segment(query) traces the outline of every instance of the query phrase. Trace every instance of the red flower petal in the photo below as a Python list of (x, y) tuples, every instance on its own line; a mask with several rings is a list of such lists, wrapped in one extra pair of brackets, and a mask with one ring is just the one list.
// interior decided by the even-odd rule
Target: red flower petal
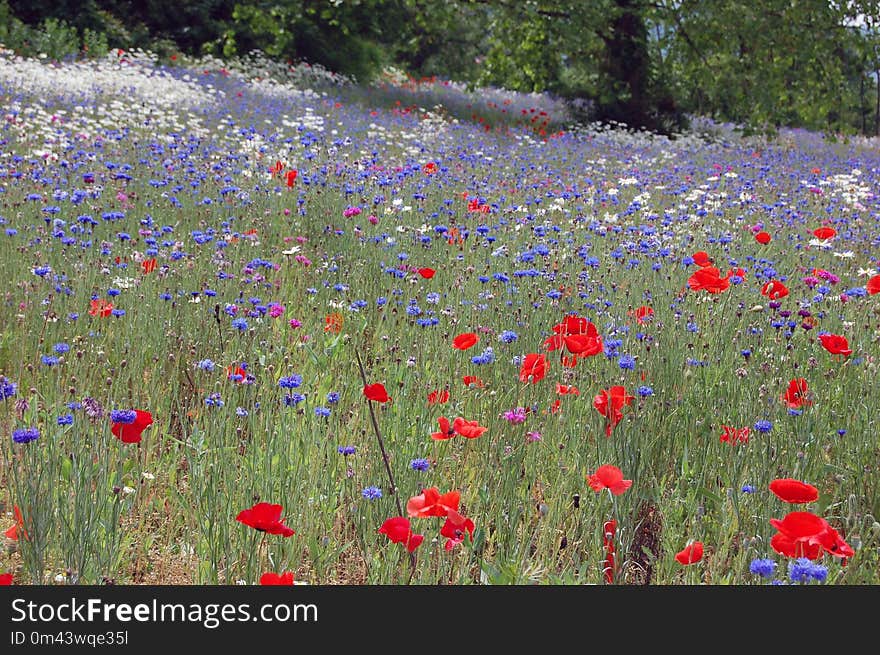
[(437, 487), (432, 487), (424, 490), (422, 494), (410, 498), (407, 504), (407, 516), (420, 518), (434, 516), (445, 517), (451, 509), (457, 512), (460, 499), (460, 492), (456, 491), (451, 491), (441, 496)]
[(823, 346), (829, 353), (834, 354), (849, 355), (853, 352), (849, 347), (847, 339), (841, 335), (829, 334), (820, 334), (819, 338)]
[(115, 423), (111, 423), (111, 433), (124, 443), (139, 443), (142, 439), (142, 432), (154, 422), (151, 413), (140, 410), (134, 410), (136, 414), (135, 422), (129, 424)]
[(546, 373), (546, 356), (543, 354), (530, 353), (525, 356), (522, 363), (519, 376), (520, 381), (524, 383), (537, 383), (545, 377)]
[(465, 350), (475, 345), (479, 340), (478, 336), (475, 333), (469, 332), (457, 335), (453, 340), (453, 347), (460, 350)]
[(292, 572), (286, 572), (280, 575), (273, 572), (267, 572), (262, 575), (260, 579), (260, 585), (294, 585), (294, 577)]
[(696, 541), (686, 546), (683, 550), (678, 552), (675, 556), (676, 561), (683, 565), (689, 565), (697, 562), (702, 559), (704, 552), (703, 542)]
[(390, 398), (383, 384), (379, 383), (376, 383), (364, 386), (363, 391), (364, 396), (370, 400), (382, 403), (388, 402)]
[(871, 277), (868, 281), (866, 285), (866, 289), (869, 295), (880, 293), (880, 274)]
[(837, 234), (835, 229), (828, 227), (821, 227), (813, 230), (813, 235), (817, 238), (822, 240), (826, 240), (832, 238)]
[(760, 244), (765, 245), (769, 243), (772, 239), (771, 235), (765, 231), (761, 231), (755, 234), (755, 240)]
[(614, 495), (620, 495), (632, 486), (632, 480), (625, 480), (621, 471), (618, 467), (606, 464), (599, 467), (594, 474), (589, 477), (589, 484), (592, 489), (598, 493), (607, 488)]
[(279, 534), (285, 537), (289, 537), (293, 535), (294, 531), (285, 525), (281, 517), (283, 509), (280, 504), (272, 504), (264, 502), (256, 503), (251, 509), (242, 510), (237, 516), (236, 520), (259, 531), (271, 534)]
[(426, 279), (430, 279), (434, 276), (436, 271), (431, 268), (425, 267), (420, 269), (419, 267), (418, 272), (420, 276)]
[(812, 502), (818, 500), (819, 494), (817, 488), (809, 484), (794, 479), (786, 478), (773, 480), (769, 485), (769, 489), (779, 498), (785, 502), (795, 504)]

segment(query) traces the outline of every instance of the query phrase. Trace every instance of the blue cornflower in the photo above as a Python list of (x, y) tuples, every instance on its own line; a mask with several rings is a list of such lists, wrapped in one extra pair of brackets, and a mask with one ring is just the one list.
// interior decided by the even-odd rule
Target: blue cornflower
[(764, 578), (770, 578), (774, 575), (777, 564), (773, 559), (764, 559), (756, 558), (750, 564), (749, 570), (753, 574), (758, 575)]
[(283, 399), (284, 404), (289, 407), (294, 406), (305, 400), (305, 395), (298, 393), (294, 393), (292, 394), (286, 394)]
[(42, 363), (47, 366), (56, 366), (59, 362), (59, 358), (55, 356), (49, 355), (44, 355), (40, 358)]
[(60, 426), (69, 425), (73, 424), (74, 419), (71, 414), (64, 414), (66, 415), (61, 415), (57, 417), (57, 424)]
[(430, 466), (429, 460), (424, 458), (411, 459), (410, 466), (413, 470), (423, 472), (427, 471)]
[(338, 392), (333, 391), (328, 393), (326, 397), (326, 402), (329, 404), (334, 404), (338, 402), (340, 396)]
[(741, 491), (743, 493), (750, 494), (754, 493), (756, 489), (755, 489), (754, 485), (746, 484), (742, 486)]
[(761, 433), (768, 433), (772, 429), (773, 425), (771, 421), (764, 419), (762, 419), (755, 422), (754, 427), (755, 430)]
[(204, 359), (197, 362), (197, 366), (199, 369), (211, 372), (215, 369), (215, 363), (209, 359)]
[(291, 375), (280, 378), (278, 383), (281, 388), (290, 389), (298, 388), (302, 383), (302, 377), (297, 374)]
[(653, 395), (653, 389), (649, 386), (641, 386), (637, 388), (637, 394), (642, 397), (647, 397)]
[(83, 408), (83, 404), (81, 402), (77, 401), (72, 401), (68, 403), (67, 402), (66, 406), (69, 410), (74, 411), (78, 410)]
[(471, 358), (472, 363), (480, 365), (490, 364), (494, 362), (495, 358), (494, 352), (491, 347), (487, 347), (480, 355), (475, 356)]
[(363, 489), (361, 493), (363, 497), (369, 500), (373, 500), (378, 499), (382, 497), (382, 492), (380, 488), (375, 486), (370, 486)]
[(137, 417), (136, 411), (129, 409), (124, 409), (122, 410), (111, 410), (110, 417), (111, 422), (122, 424), (133, 424)]
[(54, 345), (54, 351), (58, 354), (64, 354), (70, 351), (70, 347), (67, 343), (61, 342)]
[(331, 415), (331, 411), (328, 407), (318, 406), (320, 407), (315, 407), (314, 412), (316, 416), (321, 417), (327, 417)]
[(509, 330), (505, 330), (499, 334), (499, 340), (503, 342), (508, 344), (517, 341), (518, 337), (517, 333)]
[(35, 427), (29, 427), (27, 428), (22, 428), (14, 430), (12, 434), (12, 438), (15, 443), (24, 444), (37, 440), (40, 436), (39, 430)]
[(216, 392), (209, 395), (205, 400), (205, 404), (210, 407), (224, 407), (224, 402), (219, 393)]
[(338, 453), (344, 455), (342, 456), (347, 456), (352, 455), (356, 453), (356, 447), (351, 445), (342, 445), (337, 447)]
[(118, 289), (114, 288), (109, 288), (107, 291), (107, 295), (111, 297), (119, 296), (122, 292)]
[(248, 328), (248, 324), (246, 320), (242, 318), (235, 318), (231, 323), (232, 326), (240, 331), (246, 331)]
[(0, 376), (0, 400), (4, 400), (16, 394), (17, 388), (17, 383), (11, 381), (4, 376)]
[(240, 416), (241, 417), (247, 417), (249, 413), (248, 412), (247, 410), (241, 407), (237, 407), (235, 411), (236, 415)]
[(826, 567), (812, 562), (807, 558), (799, 558), (789, 563), (789, 579), (793, 582), (809, 583), (811, 579), (821, 582), (826, 580), (828, 572)]
[(620, 356), (618, 363), (619, 367), (624, 370), (633, 370), (635, 367), (635, 361), (634, 357), (628, 354)]
[(126, 313), (126, 311), (122, 309), (114, 309), (111, 311), (111, 315), (117, 318), (124, 316)]

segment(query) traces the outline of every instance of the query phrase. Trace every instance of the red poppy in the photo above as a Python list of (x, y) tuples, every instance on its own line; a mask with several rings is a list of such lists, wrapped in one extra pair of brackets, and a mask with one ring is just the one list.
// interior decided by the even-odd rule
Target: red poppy
[(237, 515), (236, 520), (259, 531), (271, 534), (279, 534), (285, 537), (289, 537), (293, 535), (294, 531), (283, 523), (281, 516), (283, 509), (281, 504), (272, 504), (265, 502), (261, 502), (256, 504), (250, 509), (243, 510)]
[(452, 341), (453, 348), (461, 350), (466, 350), (472, 347), (479, 341), (479, 337), (475, 333), (469, 332), (457, 335)]
[(726, 425), (722, 425), (722, 429), (723, 431), (720, 437), (720, 442), (734, 445), (739, 443), (744, 444), (748, 443), (749, 439), (750, 429), (748, 426), (739, 429)]
[(388, 402), (391, 399), (388, 394), (383, 384), (379, 383), (375, 383), (373, 384), (364, 386), (363, 391), (364, 396), (370, 400), (382, 403)]
[(797, 409), (806, 405), (812, 405), (812, 400), (808, 394), (808, 386), (805, 378), (791, 379), (786, 393), (781, 397), (791, 409)]
[(818, 500), (819, 494), (818, 489), (812, 485), (790, 478), (784, 478), (771, 481), (768, 488), (780, 499), (785, 502), (795, 504), (814, 502)]
[(19, 529), (26, 540), (28, 537), (27, 531), (24, 528), (24, 523), (22, 514), (20, 508), (14, 504), (13, 511), (15, 522), (13, 525), (4, 532), (5, 536), (10, 540), (17, 541), (19, 537)]
[(868, 281), (866, 285), (866, 289), (869, 295), (880, 293), (880, 274), (871, 277)]
[(153, 418), (150, 412), (139, 410), (134, 410), (136, 415), (134, 422), (130, 423), (111, 423), (111, 433), (124, 443), (139, 443), (142, 439), (142, 432), (153, 423)]
[(689, 544), (682, 550), (678, 552), (675, 556), (676, 561), (683, 565), (689, 565), (697, 562), (703, 559), (704, 549), (703, 543), (699, 541), (696, 541)]
[(836, 355), (849, 356), (853, 351), (849, 348), (848, 341), (843, 335), (827, 334), (820, 334), (819, 338), (824, 348), (830, 353)]
[(566, 385), (558, 383), (557, 382), (556, 389), (557, 394), (562, 395), (579, 395), (579, 389), (572, 385)]
[(614, 519), (604, 522), (603, 529), (603, 543), (605, 554), (603, 561), (603, 571), (606, 583), (613, 584), (615, 575), (615, 549), (614, 540), (617, 525)]
[(260, 585), (268, 586), (283, 585), (294, 585), (294, 577), (293, 572), (286, 572), (280, 575), (273, 572), (267, 572), (262, 575), (260, 579)]
[(818, 559), (825, 551), (837, 557), (851, 557), (855, 554), (852, 548), (826, 520), (809, 512), (797, 511), (788, 513), (782, 520), (776, 519), (770, 519), (770, 524), (779, 531), (771, 539), (770, 544), (775, 551), (788, 557), (805, 557), (812, 560)]
[(460, 499), (460, 491), (451, 491), (441, 495), (437, 487), (432, 487), (425, 490), (419, 495), (410, 498), (407, 503), (407, 516), (421, 518), (435, 516), (444, 517), (448, 515), (449, 511), (458, 511)]
[(607, 488), (614, 495), (620, 495), (632, 486), (632, 480), (625, 480), (621, 471), (618, 467), (606, 464), (597, 468), (596, 472), (588, 478), (589, 485), (594, 491), (598, 493)]
[(692, 274), (688, 280), (688, 284), (691, 289), (695, 291), (704, 290), (711, 294), (718, 294), (730, 287), (729, 277), (720, 278), (720, 270), (714, 267), (709, 266), (704, 268), (699, 269)]
[(437, 172), (438, 170), (437, 164), (433, 162), (427, 162), (423, 167), (423, 173), (426, 175), (431, 175)]
[(100, 298), (91, 300), (90, 304), (90, 308), (88, 312), (90, 316), (106, 317), (110, 316), (114, 307), (113, 303)]
[(268, 172), (272, 173), (273, 177), (281, 172), (284, 168), (284, 164), (280, 160), (276, 160), (275, 164), (268, 168)]
[(5, 573), (0, 575), (0, 586), (11, 586), (13, 583), (13, 573)]
[(433, 391), (428, 394), (427, 399), (428, 404), (443, 404), (449, 401), (450, 395), (447, 389), (437, 390)]
[(434, 269), (426, 267), (417, 269), (418, 274), (422, 277), (426, 279), (430, 279), (434, 276), (436, 271)]
[(714, 262), (712, 258), (704, 251), (698, 251), (693, 254), (692, 258), (697, 266), (705, 268), (711, 266)]
[(482, 388), (486, 386), (483, 380), (476, 376), (471, 375), (463, 376), (463, 382), (466, 387)]
[(818, 228), (813, 231), (813, 235), (817, 238), (821, 240), (825, 240), (833, 238), (837, 233), (835, 229), (830, 227), (825, 226)]
[(654, 310), (649, 306), (643, 306), (634, 311), (634, 315), (639, 325), (640, 324), (644, 324), (652, 320), (654, 314)]
[(545, 377), (546, 373), (546, 356), (542, 354), (530, 353), (525, 356), (522, 363), (519, 375), (520, 381), (524, 383), (537, 383)]
[(763, 285), (761, 289), (761, 294), (772, 300), (777, 300), (786, 296), (789, 295), (789, 290), (783, 283), (777, 280), (771, 280)]
[(448, 538), (444, 548), (449, 551), (455, 546), (463, 542), (467, 535), (472, 538), (475, 526), (472, 520), (463, 516), (458, 511), (449, 511), (446, 520), (440, 530), (440, 534)]
[(610, 437), (613, 429), (623, 418), (622, 409), (625, 405), (629, 405), (633, 402), (634, 397), (628, 394), (623, 386), (618, 385), (601, 391), (600, 394), (595, 396), (593, 404), (599, 413), (607, 419), (606, 424), (606, 436)]
[(291, 170), (286, 173), (285, 179), (286, 177), (286, 186), (290, 188), (294, 186), (296, 180), (298, 175), (298, 170)]
[(550, 351), (554, 351), (564, 346), (573, 356), (569, 361), (563, 360), (563, 365), (574, 367), (578, 357), (587, 357), (597, 355), (603, 351), (603, 343), (594, 324), (585, 318), (574, 315), (567, 315), (563, 321), (552, 328), (554, 335), (546, 339), (543, 343), (543, 347)]
[(384, 521), (378, 532), (387, 536), (391, 542), (404, 544), (409, 552), (413, 552), (424, 540), (424, 536), (420, 534), (413, 534), (411, 529), (410, 522), (407, 518), (401, 517), (393, 517)]
[(141, 264), (144, 274), (152, 273), (156, 268), (157, 264), (156, 258), (152, 258), (141, 261)]
[(455, 435), (455, 431), (453, 430), (449, 421), (445, 416), (438, 417), (439, 431), (431, 434), (432, 439), (437, 440), (447, 440), (453, 438)]
[(771, 235), (765, 231), (761, 231), (756, 233), (754, 238), (757, 242), (763, 245), (768, 244), (772, 239)]
[(458, 416), (454, 421), (452, 427), (455, 433), (469, 439), (477, 438), (487, 431), (488, 428), (480, 425), (477, 421), (470, 421)]

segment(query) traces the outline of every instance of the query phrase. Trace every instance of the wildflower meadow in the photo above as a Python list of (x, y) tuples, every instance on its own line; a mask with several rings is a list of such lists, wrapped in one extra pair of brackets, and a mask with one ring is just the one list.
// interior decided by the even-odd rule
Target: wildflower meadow
[(709, 122), (670, 136), (574, 121), (554, 98), (388, 74), (368, 87), (308, 64), (276, 64), (258, 55), (226, 61), (114, 50), (100, 59), (64, 62), (0, 55), (0, 278), (4, 283), (0, 333), (0, 581), (13, 584), (612, 585), (872, 585), (880, 583), (880, 415), (880, 146), (875, 138), (837, 139), (791, 128), (772, 136), (744, 136), (728, 125)]

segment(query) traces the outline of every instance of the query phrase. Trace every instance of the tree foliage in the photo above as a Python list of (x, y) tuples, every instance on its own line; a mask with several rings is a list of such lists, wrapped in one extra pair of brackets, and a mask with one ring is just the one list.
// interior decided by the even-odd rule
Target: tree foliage
[(784, 125), (839, 132), (880, 132), (880, 0), (525, 0), (242, 0), (232, 3), (221, 0), (0, 0), (0, 38), (9, 46), (64, 55), (77, 48), (134, 47), (233, 56), (257, 49), (280, 59), (311, 61), (366, 82), (386, 65), (394, 65), (415, 76), (442, 76), (477, 85), (497, 85), (520, 91), (551, 91), (583, 108), (586, 117), (670, 132), (681, 126), (687, 114), (706, 115), (753, 129), (771, 129)]

